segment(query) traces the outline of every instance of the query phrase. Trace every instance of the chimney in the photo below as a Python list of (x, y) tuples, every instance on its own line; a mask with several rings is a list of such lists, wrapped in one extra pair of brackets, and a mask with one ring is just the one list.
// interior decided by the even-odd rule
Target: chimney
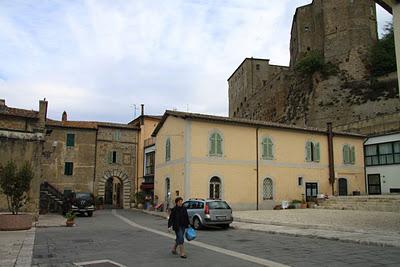
[(5, 107), (6, 106), (5, 103), (5, 99), (0, 99), (0, 107)]
[(45, 125), (47, 117), (47, 113), (48, 101), (47, 103), (46, 98), (43, 99), (45, 100), (40, 100), (39, 103), (39, 119), (41, 128), (45, 129)]
[(143, 125), (144, 123), (144, 104), (141, 104), (141, 113), (140, 124)]
[(62, 114), (62, 121), (67, 121), (67, 114), (65, 110)]

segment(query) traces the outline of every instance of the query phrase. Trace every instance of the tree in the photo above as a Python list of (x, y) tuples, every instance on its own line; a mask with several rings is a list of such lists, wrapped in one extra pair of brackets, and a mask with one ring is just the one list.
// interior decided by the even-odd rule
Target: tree
[(388, 24), (385, 28), (385, 32), (381, 39), (371, 48), (369, 59), (372, 75), (379, 76), (396, 71), (396, 60), (394, 39), (393, 24)]
[(34, 173), (31, 165), (29, 162), (25, 162), (19, 170), (18, 169), (14, 161), (9, 161), (4, 167), (0, 166), (0, 185), (2, 192), (6, 195), (8, 207), (9, 211), (13, 214), (18, 214), (20, 208), (24, 206), (28, 199), (28, 192), (30, 188), (30, 183), (34, 177)]

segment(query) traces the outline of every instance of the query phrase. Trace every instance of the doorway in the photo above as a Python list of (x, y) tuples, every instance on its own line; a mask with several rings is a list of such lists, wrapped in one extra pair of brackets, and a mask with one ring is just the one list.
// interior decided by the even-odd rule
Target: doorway
[(368, 174), (368, 194), (371, 195), (380, 195), (381, 193), (381, 187), (380, 174)]
[(105, 208), (121, 208), (123, 207), (122, 198), (121, 200), (122, 194), (122, 192), (123, 188), (122, 183), (119, 178), (115, 177), (112, 177), (108, 178), (105, 184), (105, 188), (104, 199)]
[(339, 192), (339, 196), (347, 196), (348, 194), (348, 190), (347, 179), (345, 178), (339, 178), (338, 180)]
[(318, 193), (318, 183), (305, 183), (306, 193), (306, 200), (307, 202), (314, 201), (316, 200)]

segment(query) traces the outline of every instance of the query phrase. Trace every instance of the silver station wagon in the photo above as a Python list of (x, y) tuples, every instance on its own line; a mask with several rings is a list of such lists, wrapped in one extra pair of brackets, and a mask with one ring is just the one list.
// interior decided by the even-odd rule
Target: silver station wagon
[(213, 226), (220, 226), (224, 228), (229, 228), (230, 223), (232, 223), (233, 219), (232, 214), (232, 210), (228, 204), (224, 200), (206, 199), (196, 199), (188, 199), (183, 205), (187, 210), (189, 217), (190, 222), (195, 229), (201, 229), (202, 227)]

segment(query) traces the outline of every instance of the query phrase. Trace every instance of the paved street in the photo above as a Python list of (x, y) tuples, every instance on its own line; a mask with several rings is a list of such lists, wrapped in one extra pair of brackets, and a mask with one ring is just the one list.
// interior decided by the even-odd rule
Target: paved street
[(256, 266), (267, 265), (262, 260), (268, 260), (273, 267), (274, 262), (294, 266), (399, 266), (400, 262), (400, 249), (396, 248), (362, 245), (337, 241), (280, 235), (243, 230), (227, 229), (229, 230), (212, 229), (200, 231), (195, 243), (186, 243), (188, 259), (182, 259), (169, 253), (173, 240), (160, 234), (166, 234), (166, 220), (136, 211), (118, 210), (115, 215), (111, 210), (96, 212), (92, 218), (77, 217), (77, 227), (69, 228), (63, 227), (41, 228), (37, 229), (32, 263), (37, 266), (72, 266), (72, 263), (107, 259), (128, 266)]

